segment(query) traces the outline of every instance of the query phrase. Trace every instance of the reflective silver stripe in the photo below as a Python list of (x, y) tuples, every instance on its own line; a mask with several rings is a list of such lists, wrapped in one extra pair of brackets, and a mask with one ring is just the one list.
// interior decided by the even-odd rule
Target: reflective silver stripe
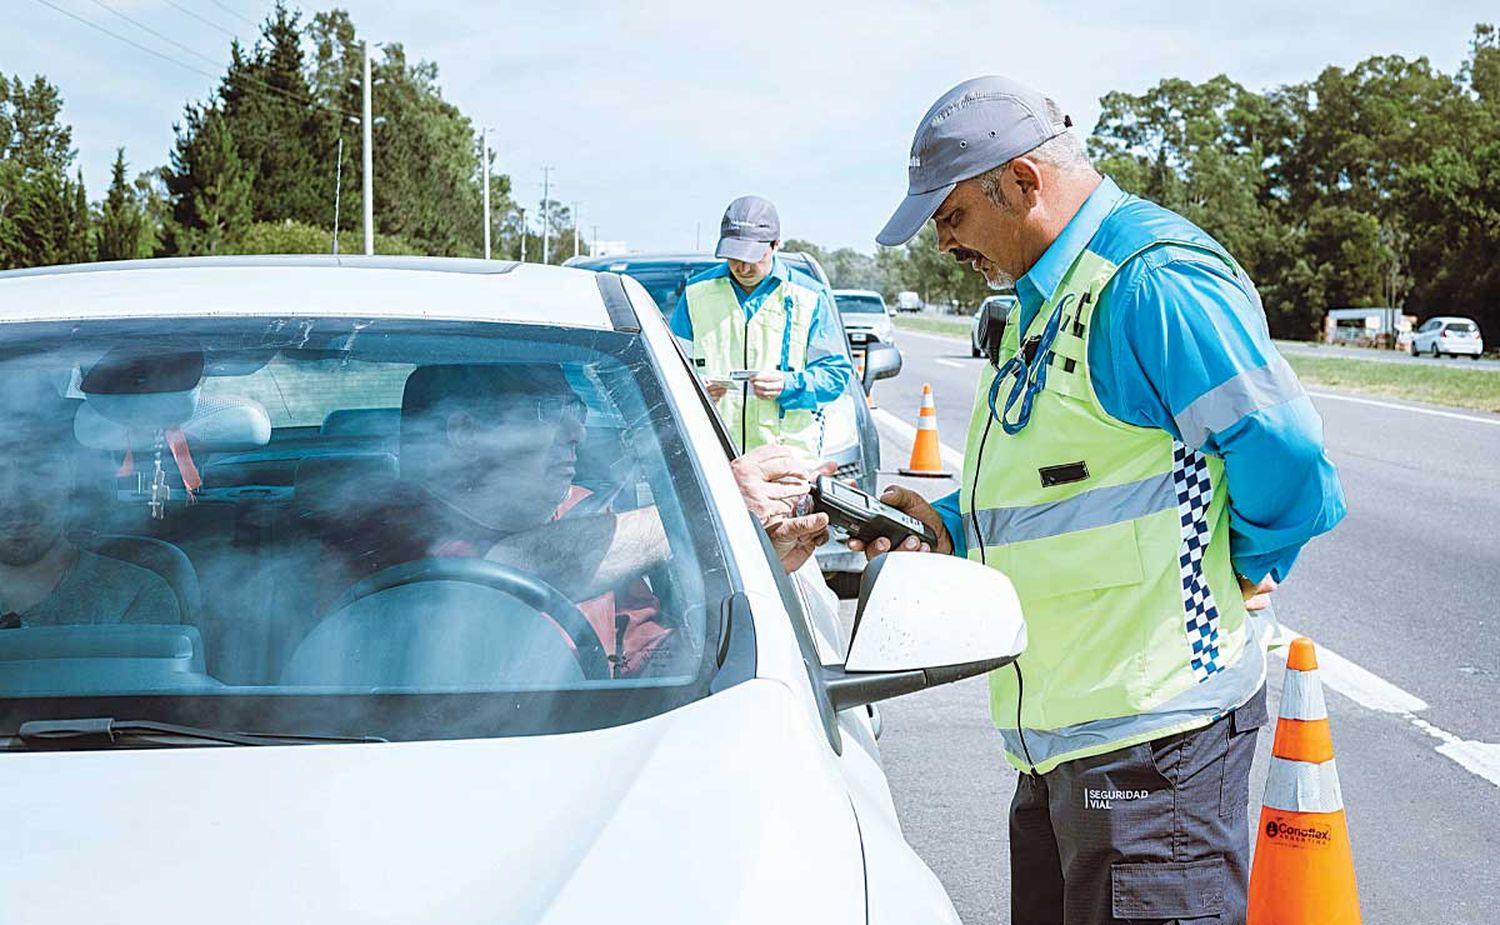
[(1296, 761), (1271, 756), (1264, 801), (1264, 807), (1289, 812), (1328, 813), (1345, 810), (1334, 760), (1318, 763)]
[(1315, 671), (1288, 669), (1285, 674), (1279, 714), (1281, 718), (1307, 721), (1326, 720), (1328, 715), (1322, 687)]
[(1304, 393), (1300, 383), (1284, 359), (1278, 356), (1265, 366), (1241, 373), (1200, 396), (1174, 417), (1183, 441), (1194, 449), (1201, 448), (1211, 435), (1226, 430), (1248, 414), (1301, 397)]
[[(965, 519), (969, 549), (982, 545), (1001, 546), (1127, 521), (1177, 507), (1177, 500), (1172, 471), (1169, 471), (1134, 482), (1095, 488), (1072, 497), (1037, 505), (981, 509)], [(975, 532), (976, 517), (979, 533)]]
[(1247, 702), (1266, 681), (1266, 661), (1264, 651), (1257, 637), (1247, 623), (1245, 642), (1240, 659), (1232, 666), (1214, 673), (1205, 680), (1146, 713), (1091, 721), (1051, 730), (1024, 729), (1024, 748), (1022, 734), (1012, 727), (998, 729), (1009, 754), (1022, 763), (1045, 767), (1055, 759), (1103, 746), (1129, 741), (1141, 741), (1156, 737), (1152, 733), (1180, 726), (1196, 719), (1205, 724)]

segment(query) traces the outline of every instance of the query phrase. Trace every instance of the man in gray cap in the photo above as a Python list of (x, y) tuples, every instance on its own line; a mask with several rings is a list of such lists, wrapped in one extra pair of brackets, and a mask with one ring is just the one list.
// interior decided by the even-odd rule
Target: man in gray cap
[[(934, 220), (938, 246), (1000, 286), (1014, 285), (1019, 301), (981, 374), (960, 490), (932, 505), (908, 490), (891, 488), (883, 498), (934, 527), (937, 551), (962, 555), (1006, 572), (1015, 584), (1027, 618), (1029, 646), (1016, 663), (991, 675), (991, 712), (1010, 763), (1022, 772), (1010, 810), (1012, 917), (1014, 923), (1202, 920), (1244, 922), (1246, 901), (1248, 777), (1257, 729), (1264, 722), (1268, 595), (1287, 575), (1304, 543), (1340, 521), (1345, 505), (1335, 471), (1324, 453), (1320, 417), (1271, 342), (1256, 288), (1222, 246), (1183, 217), (1126, 193), (1095, 171), (1062, 110), (1040, 93), (1001, 77), (966, 80), (942, 96), (918, 125), (909, 160), (909, 192), (877, 240), (900, 245)], [(866, 555), (885, 553), (890, 542), (875, 540)]]
[(690, 279), (670, 321), (673, 334), (691, 342), (694, 366), (742, 452), (767, 444), (780, 444), (793, 450), (808, 462), (817, 462), (822, 450), (821, 408), (841, 396), (853, 371), (832, 313), (832, 298), (821, 282), (791, 270), (776, 254), (780, 244), (779, 218), (773, 204), (759, 196), (745, 196), (732, 201), (724, 213), (715, 256), (727, 261)]

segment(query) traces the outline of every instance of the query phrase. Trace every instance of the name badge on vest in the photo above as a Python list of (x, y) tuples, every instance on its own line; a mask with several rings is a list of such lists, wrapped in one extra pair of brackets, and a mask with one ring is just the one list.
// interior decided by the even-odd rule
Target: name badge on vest
[(1038, 470), (1042, 487), (1047, 488), (1088, 480), (1089, 474), (1086, 462), (1079, 461), (1073, 463), (1044, 467)]

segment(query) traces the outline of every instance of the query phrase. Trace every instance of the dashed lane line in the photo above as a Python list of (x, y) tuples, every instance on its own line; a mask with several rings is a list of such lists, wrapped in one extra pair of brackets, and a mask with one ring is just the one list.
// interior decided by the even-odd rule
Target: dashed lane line
[(962, 369), (966, 368), (964, 363), (958, 361), (944, 358), (935, 358), (934, 362), (940, 365), (958, 369)]
[[(1434, 725), (1418, 715), (1427, 711), (1430, 706), (1422, 699), (1319, 644), (1317, 650), (1320, 677), (1327, 686), (1367, 709), (1400, 717), (1440, 743), (1434, 747), (1437, 752), (1480, 778), (1500, 788), (1500, 744), (1466, 740)], [(916, 429), (883, 409), (875, 409), (873, 413), (878, 427), (899, 444), (908, 445), (915, 440)], [(940, 442), (940, 455), (946, 465), (962, 471), (964, 463), (964, 453)], [(1284, 644), (1274, 651), (1285, 655), (1287, 642), (1301, 634), (1282, 624), (1278, 640)]]

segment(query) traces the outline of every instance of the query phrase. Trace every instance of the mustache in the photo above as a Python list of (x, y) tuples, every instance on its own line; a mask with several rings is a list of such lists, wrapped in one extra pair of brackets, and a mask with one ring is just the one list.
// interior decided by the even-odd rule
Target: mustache
[(958, 247), (951, 253), (956, 262), (964, 263), (984, 259), (984, 254), (966, 248)]

